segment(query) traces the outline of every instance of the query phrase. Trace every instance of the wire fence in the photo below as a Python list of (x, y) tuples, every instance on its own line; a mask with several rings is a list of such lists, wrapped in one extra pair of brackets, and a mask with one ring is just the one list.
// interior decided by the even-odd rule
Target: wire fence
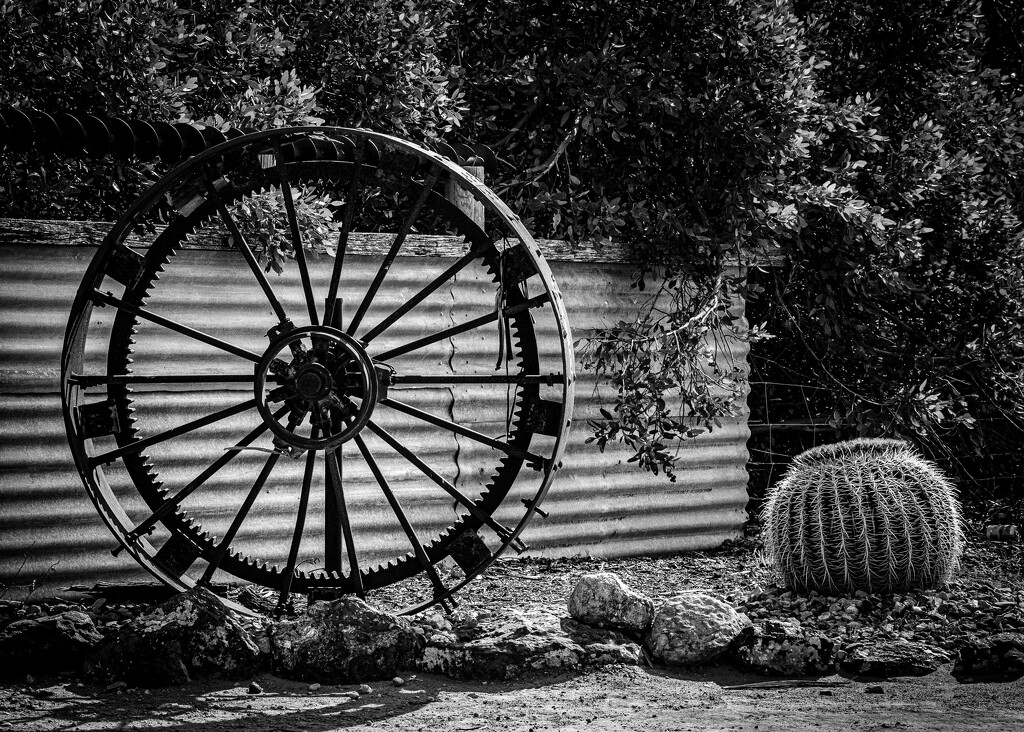
[[(754, 520), (758, 516), (764, 496), (769, 487), (782, 478), (792, 459), (804, 450), (855, 436), (838, 429), (831, 421), (831, 395), (827, 389), (790, 381), (775, 381), (758, 378), (765, 370), (765, 361), (752, 353), (749, 404), (750, 414), (748, 515)], [(955, 449), (945, 456), (934, 459), (957, 484), (969, 516), (985, 522), (1004, 523), (1021, 523), (1024, 519), (1024, 449), (1024, 435), (1009, 425), (981, 419), (976, 427), (979, 435), (985, 435), (987, 442), (976, 449)]]

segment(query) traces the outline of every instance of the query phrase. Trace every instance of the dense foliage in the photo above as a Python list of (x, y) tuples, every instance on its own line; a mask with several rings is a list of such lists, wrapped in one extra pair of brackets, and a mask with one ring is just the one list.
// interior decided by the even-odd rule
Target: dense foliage
[[(986, 66), (985, 59), (995, 57), (984, 16), (974, 3), (906, 0), (889, 7), (867, 2), (807, 2), (809, 51), (832, 61), (817, 76), (822, 100), (843, 107), (852, 99), (864, 99), (863, 123), (878, 129), (875, 145), (848, 151), (851, 171), (843, 180), (860, 200), (884, 218), (868, 226), (798, 212), (808, 221), (785, 243), (789, 264), (778, 289), (780, 333), (803, 348), (805, 372), (833, 392), (833, 423), (853, 434), (906, 436), (967, 479), (980, 471), (1019, 473), (1024, 430), (1024, 292), (1019, 285), (1024, 271), (1024, 90), (1020, 78)], [(1016, 48), (1002, 49), (1002, 59), (1024, 59), (1018, 39)], [(1022, 29), (1018, 10), (1016, 32)]]
[[(785, 265), (771, 270), (775, 334), (802, 355), (806, 378), (831, 392), (831, 421), (851, 434), (909, 437), (933, 457), (991, 451), (991, 436), (1024, 435), (1024, 244), (1022, 172), (1024, 168), (1024, 24), (1012, 0), (686, 0), (672, 4), (635, 0), (358, 0), (347, 4), (318, 0), (0, 0), (0, 104), (261, 127), (306, 122), (370, 126), (416, 139), (442, 136), (494, 145), (504, 165), (494, 185), (538, 236), (634, 243), (638, 257), (638, 285), (652, 296), (645, 307), (585, 342), (586, 361), (616, 387), (617, 399), (593, 433), (598, 444), (624, 439), (646, 468), (671, 472), (676, 446), (730, 414), (745, 389), (744, 372), (722, 356), (721, 340), (744, 335), (728, 303), (759, 294), (732, 264), (769, 251)], [(111, 219), (159, 169), (28, 156), (0, 155), (6, 186), (0, 194), (0, 215)]]
[[(1024, 404), (1024, 293), (1014, 284), (1024, 273), (1021, 176), (1024, 145), (1021, 80), (987, 64), (994, 58), (1020, 69), (1021, 15), (1008, 4), (924, 0), (780, 3), (735, 1), (687, 2), (664, 11), (652, 3), (574, 3), (551, 12), (527, 1), (475, 3), (467, 33), (490, 33), (480, 60), (466, 76), (467, 102), (519, 164), (504, 194), (533, 216), (536, 229), (572, 237), (628, 237), (641, 244), (648, 268), (643, 275), (663, 288), (649, 309), (590, 340), (588, 354), (620, 389), (615, 414), (595, 429), (599, 442), (624, 437), (647, 467), (671, 469), (674, 444), (729, 411), (738, 377), (706, 368), (708, 338), (732, 327), (724, 306), (738, 282), (725, 275), (723, 257), (736, 252), (777, 251), (787, 264), (772, 270), (776, 334), (801, 356), (803, 378), (832, 392), (831, 422), (850, 434), (908, 436), (934, 457), (951, 458), (992, 449), (992, 437), (1020, 436)], [(665, 407), (680, 390), (689, 420)], [(691, 378), (700, 364), (707, 379)]]
[[(427, 1), (363, 0), (343, 3), (315, 0), (0, 0), (0, 104), (44, 110), (183, 121), (257, 129), (294, 124), (317, 124), (328, 118), (332, 124), (372, 127), (415, 137), (445, 133), (459, 122), (460, 111), (450, 83), (451, 68), (436, 53), (449, 32), (455, 6), (446, 0)], [(40, 218), (114, 218), (161, 169), (155, 166), (120, 166), (105, 160), (4, 155), (0, 167), (6, 185), (0, 193), (0, 213)]]

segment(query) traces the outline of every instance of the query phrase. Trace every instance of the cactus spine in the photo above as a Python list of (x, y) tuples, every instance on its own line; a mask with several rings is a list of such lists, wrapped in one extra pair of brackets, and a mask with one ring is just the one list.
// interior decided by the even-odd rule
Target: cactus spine
[(811, 448), (795, 458), (784, 478), (769, 491), (762, 513), (764, 550), (780, 581), (800, 592), (816, 590), (825, 594), (846, 594), (860, 590), (882, 593), (941, 586), (955, 576), (964, 545), (964, 530), (955, 488), (934, 464), (924, 459), (906, 442), (887, 439), (860, 439)]

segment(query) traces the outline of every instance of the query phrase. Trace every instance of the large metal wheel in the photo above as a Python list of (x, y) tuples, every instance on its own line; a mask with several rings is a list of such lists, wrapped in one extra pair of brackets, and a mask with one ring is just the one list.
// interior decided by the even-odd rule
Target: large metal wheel
[[(212, 148), (181, 165), (154, 185), (111, 230), (88, 269), (71, 310), (62, 358), (64, 412), (69, 442), (86, 489), (123, 549), (160, 580), (178, 589), (233, 579), (274, 588), (282, 611), (293, 594), (365, 593), (402, 581), (422, 590), (406, 611), (446, 601), (510, 547), (522, 550), (521, 534), (543, 499), (558, 468), (571, 416), (574, 378), (571, 337), (561, 297), (537, 245), (519, 219), (481, 182), (446, 157), (390, 136), (352, 128), (293, 128), (240, 136)], [(282, 273), (267, 272), (260, 250), (276, 240)], [(451, 556), (464, 572), (453, 581), (434, 566)], [(482, 208), (483, 222), (449, 200), (461, 197)], [(196, 247), (196, 242), (224, 242), (223, 252)]]

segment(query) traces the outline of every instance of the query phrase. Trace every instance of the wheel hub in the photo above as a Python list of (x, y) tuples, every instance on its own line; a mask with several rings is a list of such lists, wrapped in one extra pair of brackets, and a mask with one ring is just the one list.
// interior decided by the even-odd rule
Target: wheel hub
[[(338, 329), (325, 326), (309, 326), (288, 330), (279, 335), (272, 334), (273, 339), (256, 368), (255, 394), (259, 411), (264, 421), (284, 446), (305, 449), (331, 449), (354, 437), (368, 422), (379, 398), (379, 385), (373, 362), (359, 342)], [(287, 425), (280, 422), (273, 414), (283, 402), (290, 407)]]
[(324, 366), (318, 363), (311, 363), (302, 367), (291, 381), (297, 396), (306, 401), (311, 402), (318, 401), (326, 397), (332, 390), (334, 383), (330, 373)]

